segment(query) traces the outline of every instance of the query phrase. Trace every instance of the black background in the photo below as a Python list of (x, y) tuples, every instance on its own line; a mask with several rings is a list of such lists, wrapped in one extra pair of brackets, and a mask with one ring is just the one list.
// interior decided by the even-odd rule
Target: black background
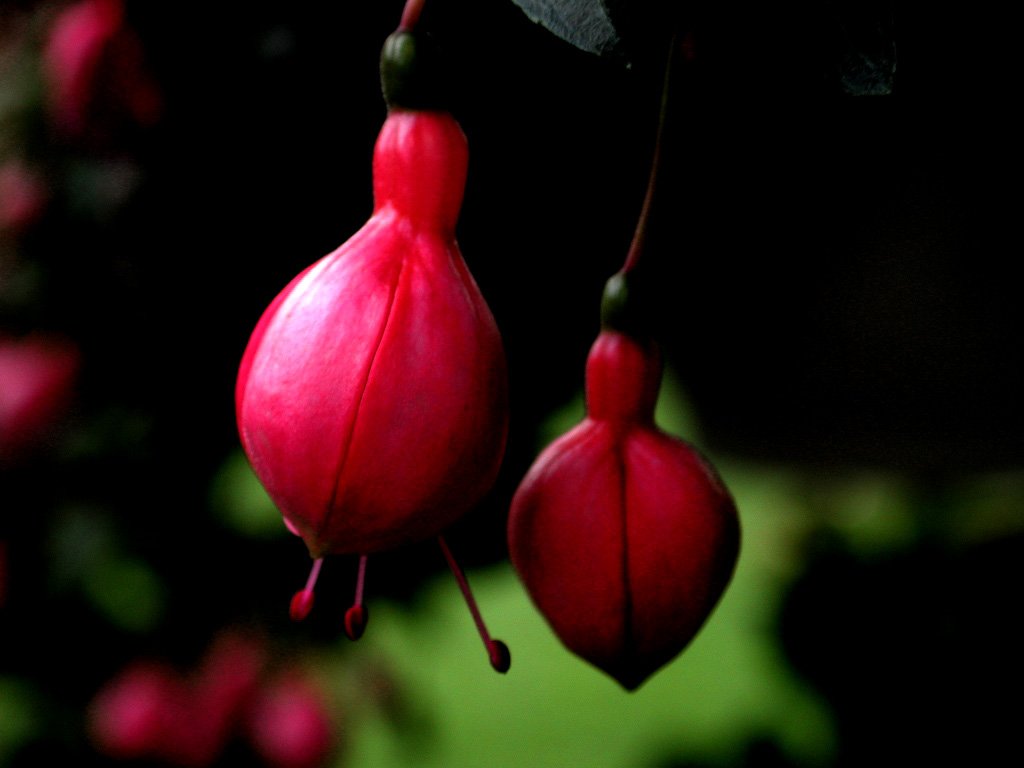
[[(925, 507), (940, 503), (947, 484), (974, 472), (1019, 468), (1024, 448), (1020, 292), (1013, 265), (1020, 257), (1017, 31), (991, 4), (894, 3), (892, 27), (898, 62), (891, 96), (849, 96), (839, 86), (842, 38), (833, 3), (718, 3), (694, 10), (698, 56), (677, 82), (664, 174), (652, 232), (659, 337), (694, 402), (708, 449), (760, 462), (796, 463), (827, 474), (862, 467), (900, 471), (923, 489)], [(179, 574), (168, 631), (148, 642), (182, 661), (200, 653), (213, 627), (288, 598), (304, 574), (305, 552), (284, 563), (276, 546), (237, 542), (205, 519), (209, 479), (236, 445), (233, 381), (245, 342), (263, 307), (295, 273), (348, 238), (370, 214), (370, 152), (385, 111), (377, 81), (377, 52), (400, 14), (400, 2), (146, 4), (128, 6), (166, 103), (162, 122), (130, 139), (143, 181), (128, 205), (102, 227), (83, 222), (42, 230), (30, 245), (56, 268), (32, 322), (74, 335), (84, 350), (80, 419), (119, 409), (144, 421), (143, 440), (111, 436), (102, 458), (23, 471), (6, 479), (12, 497), (58, 507), (69, 487), (118, 511), (129, 535), (161, 572)], [(447, 50), (453, 69), (453, 110), (469, 137), (472, 164), (458, 239), (502, 330), (510, 362), (513, 417), (507, 461), (493, 496), (450, 536), (468, 566), (503, 558), (506, 501), (535, 454), (538, 423), (580, 389), (586, 352), (597, 332), (600, 289), (624, 258), (643, 196), (656, 125), (661, 76), (652, 54), (629, 68), (582, 53), (527, 20), (510, 1), (430, 0), (424, 20)], [(1020, 682), (1014, 602), (1022, 543), (1018, 534), (982, 548), (921, 548), (882, 562), (864, 563), (824, 541), (779, 622), (792, 663), (824, 692), (842, 720), (842, 764), (926, 763), (940, 756), (984, 761), (1011, 746), (1009, 710), (992, 693)], [(8, 632), (3, 657), (76, 706), (136, 649), (137, 639), (104, 633), (93, 665), (74, 664), (69, 645), (85, 608), (70, 600), (32, 619), (32, 631)], [(382, 556), (373, 589), (407, 597), (416, 590), (412, 570), (444, 567), (435, 552)], [(11, 539), (42, 542), (46, 518), (5, 522)], [(50, 741), (25, 751), (20, 764), (81, 755)], [(324, 583), (321, 600), (343, 604), (349, 586)], [(35, 614), (25, 602), (6, 607), (11, 627)], [(338, 629), (312, 618), (314, 630), (333, 642)], [(12, 570), (34, 561), (30, 551), (12, 554)], [(872, 630), (880, 625), (902, 642), (896, 649)], [(782, 759), (769, 748), (752, 763)]]

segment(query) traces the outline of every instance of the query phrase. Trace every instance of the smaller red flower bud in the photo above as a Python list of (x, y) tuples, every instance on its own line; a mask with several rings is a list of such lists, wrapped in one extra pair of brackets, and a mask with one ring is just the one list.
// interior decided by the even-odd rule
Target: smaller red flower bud
[(334, 728), (323, 694), (308, 681), (295, 674), (283, 674), (258, 693), (247, 714), (247, 730), (257, 753), (273, 768), (316, 768), (325, 764), (335, 750), (335, 737)]
[(586, 372), (588, 414), (582, 423), (543, 450), (513, 497), (509, 522), (510, 558), (536, 605), (567, 648), (615, 678), (626, 690), (632, 690), (681, 651), (701, 627), (730, 579), (738, 552), (739, 528), (734, 502), (711, 467), (688, 444), (659, 430), (653, 421), (662, 368), (656, 347), (608, 328), (600, 333), (590, 352)]

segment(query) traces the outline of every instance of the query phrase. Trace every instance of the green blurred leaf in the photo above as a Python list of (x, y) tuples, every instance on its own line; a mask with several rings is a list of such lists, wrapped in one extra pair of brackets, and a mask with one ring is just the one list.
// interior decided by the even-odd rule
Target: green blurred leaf
[(110, 621), (125, 631), (140, 632), (153, 631), (163, 614), (165, 603), (165, 591), (162, 583), (153, 570), (144, 562), (127, 558), (106, 559), (91, 569), (85, 576), (83, 583), (84, 592), (93, 605)]
[(223, 463), (212, 484), (210, 498), (211, 508), (225, 526), (243, 535), (256, 538), (271, 538), (287, 534), (281, 515), (252, 470), (244, 454), (239, 450), (231, 454)]
[(40, 731), (37, 696), (33, 690), (25, 683), (16, 679), (0, 677), (0, 765), (4, 765), (10, 755), (22, 744), (32, 739)]

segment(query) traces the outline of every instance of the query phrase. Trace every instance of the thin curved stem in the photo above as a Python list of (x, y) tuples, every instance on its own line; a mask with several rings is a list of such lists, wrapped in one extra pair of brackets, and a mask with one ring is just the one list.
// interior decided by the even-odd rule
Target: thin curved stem
[(510, 666), (510, 656), (508, 648), (501, 640), (493, 639), (489, 633), (466, 578), (462, 570), (455, 559), (443, 536), (438, 535), (438, 542), (448, 565), (457, 582), (469, 609), (488, 654), (491, 665), (496, 671), (503, 673), (507, 672)]
[[(662, 162), (663, 148), (669, 101), (672, 70), (678, 52), (690, 42), (687, 38), (681, 46), (678, 33), (673, 33), (665, 66), (656, 139), (645, 196), (636, 228), (627, 256), (621, 271), (625, 274), (636, 268), (646, 248), (648, 226), (655, 197), (658, 179)], [(689, 48), (683, 54), (690, 56)]]

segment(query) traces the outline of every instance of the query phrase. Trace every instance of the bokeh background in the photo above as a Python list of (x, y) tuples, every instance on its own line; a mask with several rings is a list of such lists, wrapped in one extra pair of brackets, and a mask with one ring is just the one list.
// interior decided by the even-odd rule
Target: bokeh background
[[(424, 18), (450, 55), (453, 107), (471, 142), (471, 170), (458, 238), (501, 327), (510, 361), (513, 419), (506, 462), (492, 495), (449, 533), (493, 632), (512, 647), (509, 675), (493, 674), (441, 556), (431, 544), (371, 558), (367, 584), (371, 623), (359, 644), (344, 639), (340, 623), (354, 583), (355, 562), (330, 560), (308, 622), (287, 621), (288, 598), (305, 580), (309, 559), (260, 490), (239, 451), (233, 416), (233, 381), (244, 344), (263, 307), (295, 273), (348, 238), (370, 213), (370, 151), (385, 112), (377, 81), (377, 51), (400, 17), (401, 2), (203, 5), (130, 1), (91, 78), (55, 80), (76, 46), (53, 49), (54, 30), (80, 2), (5, 0), (0, 5), (0, 722), (0, 766), (76, 765), (485, 766), (846, 766), (872, 764), (1005, 764), (1020, 751), (1020, 565), (1024, 549), (1024, 426), (1020, 288), (1011, 275), (1021, 249), (1014, 33), (992, 4), (883, 3), (876, 39), (894, 41), (898, 64), (889, 95), (851, 95), (842, 78), (865, 45), (843, 2), (695, 6), (697, 56), (677, 80), (651, 240), (657, 287), (651, 301), (669, 366), (658, 419), (710, 455), (737, 499), (745, 532), (735, 582), (691, 648), (632, 695), (563, 650), (533, 610), (507, 563), (504, 531), (508, 500), (539, 448), (582, 416), (582, 373), (604, 280), (621, 266), (646, 186), (661, 85), (656, 54), (639, 56), (630, 68), (580, 51), (533, 23), (509, 1), (429, 0)], [(194, 738), (155, 754), (134, 743), (168, 701)]]

